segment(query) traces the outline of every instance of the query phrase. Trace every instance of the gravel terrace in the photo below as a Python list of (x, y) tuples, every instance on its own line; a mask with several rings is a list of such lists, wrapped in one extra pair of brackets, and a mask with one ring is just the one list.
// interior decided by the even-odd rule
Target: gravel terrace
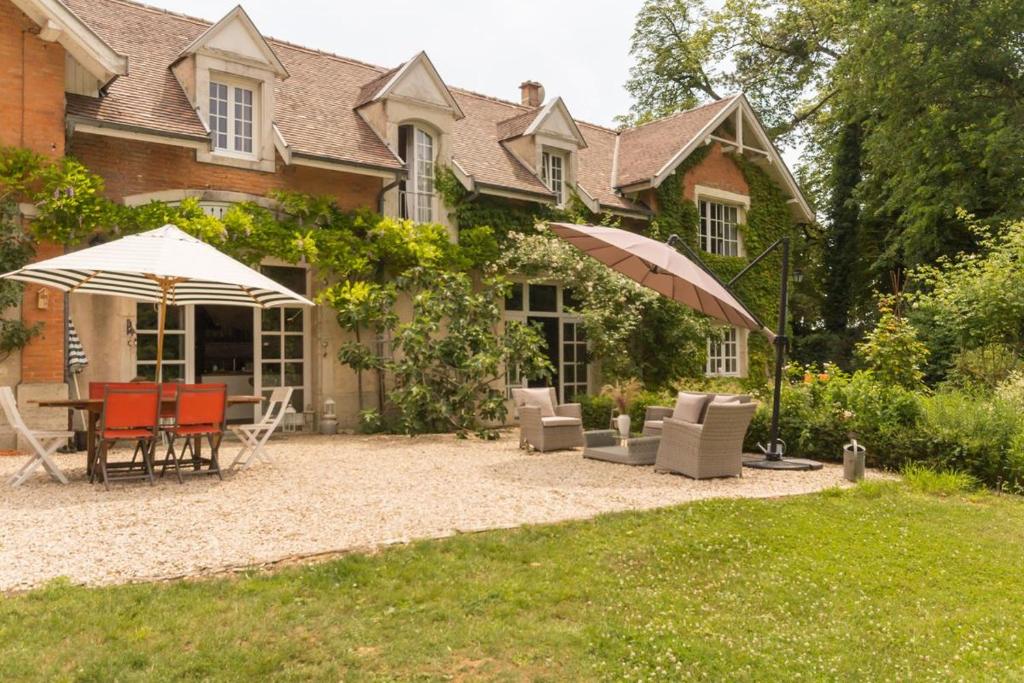
[[(98, 585), (206, 574), (298, 557), (372, 548), (391, 543), (490, 529), (585, 518), (612, 511), (647, 509), (715, 497), (769, 497), (813, 492), (842, 482), (842, 467), (828, 464), (819, 472), (786, 473), (746, 470), (743, 478), (695, 481), (676, 475), (654, 474), (652, 467), (634, 467), (584, 460), (578, 450), (531, 455), (517, 449), (516, 434), (507, 431), (499, 441), (459, 440), (447, 435), (411, 438), (388, 436), (287, 436), (271, 442), (272, 464), (258, 463), (244, 472), (228, 474), (222, 483), (215, 478), (190, 478), (181, 486), (170, 476), (151, 487), (144, 482), (117, 482), (107, 491), (84, 480), (84, 454), (56, 456), (72, 483), (63, 487), (38, 470), (35, 477), (16, 490), (2, 483), (24, 460), (20, 457), (0, 457), (0, 591), (27, 589), (63, 575), (75, 583)], [(238, 444), (226, 442), (224, 459), (231, 462)]]

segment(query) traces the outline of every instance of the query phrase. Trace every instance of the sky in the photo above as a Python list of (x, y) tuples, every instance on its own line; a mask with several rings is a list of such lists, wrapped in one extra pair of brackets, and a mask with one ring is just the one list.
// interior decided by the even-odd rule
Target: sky
[[(349, 0), (243, 0), (242, 5), (264, 35), (391, 68), (424, 49), (447, 84), (514, 101), (519, 100), (519, 84), (527, 79), (543, 83), (547, 97), (562, 96), (576, 119), (613, 127), (615, 116), (627, 113), (632, 102), (624, 87), (632, 61), (628, 51), (634, 20), (644, 0), (373, 0), (356, 3)], [(145, 0), (148, 4), (214, 21), (230, 11), (240, 0)]]

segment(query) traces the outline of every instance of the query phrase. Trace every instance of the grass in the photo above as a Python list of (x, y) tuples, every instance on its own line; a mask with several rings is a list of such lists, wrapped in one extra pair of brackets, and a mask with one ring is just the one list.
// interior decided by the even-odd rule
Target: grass
[(947, 481), (936, 497), (915, 479), (909, 484), (872, 481), (856, 488), (780, 500), (712, 501), (646, 513), (608, 515), (592, 521), (471, 535), (391, 549), (373, 556), (353, 556), (313, 566), (215, 580), (88, 589), (57, 582), (37, 591), (0, 599), (0, 680), (323, 680), (466, 679), (529, 680), (630, 679), (659, 680), (896, 679), (1004, 679), (1024, 670), (1023, 569), (1024, 502), (1014, 497), (951, 492)]

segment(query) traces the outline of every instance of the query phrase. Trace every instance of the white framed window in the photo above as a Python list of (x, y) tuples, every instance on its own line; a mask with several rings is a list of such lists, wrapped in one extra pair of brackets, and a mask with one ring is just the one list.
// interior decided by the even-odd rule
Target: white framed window
[(216, 151), (251, 156), (254, 152), (254, 123), (255, 117), (254, 90), (252, 86), (211, 79), (209, 86), (209, 125), (213, 142), (213, 146)]
[(544, 183), (555, 195), (557, 205), (561, 206), (564, 202), (565, 194), (564, 187), (566, 159), (563, 155), (552, 152), (544, 151), (542, 155), (541, 178)]
[[(192, 382), (193, 378), (191, 370), (192, 351), (191, 306), (167, 306), (163, 352), (162, 376), (164, 381)], [(153, 303), (141, 302), (136, 304), (136, 376), (155, 382), (159, 321), (159, 304)]]
[[(571, 289), (548, 283), (521, 283), (514, 283), (504, 305), (506, 321), (539, 326), (542, 337), (547, 341), (547, 354), (554, 368), (553, 380), (560, 402), (572, 402), (576, 397), (587, 393), (589, 386), (589, 371), (588, 346), (582, 319), (574, 310), (574, 301)], [(506, 370), (506, 391), (509, 398), (512, 389), (532, 385), (513, 367)]]
[(707, 353), (706, 374), (710, 376), (740, 376), (739, 355), (740, 349), (738, 328), (731, 327), (724, 330), (721, 337), (709, 337), (707, 341)]
[(433, 211), (435, 188), (434, 138), (430, 133), (414, 125), (404, 125), (399, 127), (399, 144), (400, 156), (405, 163), (408, 175), (406, 179), (401, 181), (399, 186), (400, 202), (400, 217), (420, 222), (430, 222), (434, 220)]
[(699, 229), (699, 236), (701, 248), (707, 253), (731, 256), (740, 256), (740, 247), (738, 227), (740, 216), (740, 208), (733, 205), (701, 199), (699, 203), (700, 218)]

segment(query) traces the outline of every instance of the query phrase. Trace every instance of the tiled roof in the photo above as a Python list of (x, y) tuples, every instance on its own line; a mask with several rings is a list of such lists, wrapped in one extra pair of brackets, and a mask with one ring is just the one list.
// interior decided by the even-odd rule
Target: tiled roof
[[(129, 74), (116, 79), (103, 99), (68, 95), (68, 114), (108, 123), (203, 139), (207, 133), (169, 67), (183, 50), (212, 24), (208, 22), (124, 0), (63, 0), (97, 34), (117, 51), (129, 56)], [(382, 168), (399, 169), (402, 163), (354, 109), (374, 98), (396, 71), (268, 38), (268, 42), (291, 76), (276, 83), (274, 121), (293, 153)], [(626, 210), (641, 208), (616, 193), (616, 187), (651, 178), (698, 133), (706, 122), (733, 100), (729, 98), (622, 133), (577, 121), (588, 146), (579, 151), (578, 184), (605, 207)], [(466, 116), (453, 123), (452, 147), (454, 160), (481, 185), (550, 196), (549, 189), (500, 142), (522, 134), (541, 110), (451, 87), (450, 92)]]
[(508, 119), (501, 121), (496, 125), (498, 129), (497, 134), (499, 140), (508, 140), (523, 135), (526, 130), (541, 113), (542, 108), (531, 108), (519, 114), (515, 115)]
[(621, 136), (618, 162), (617, 185), (621, 187), (651, 179), (659, 173), (678, 153), (688, 143), (723, 109), (733, 102), (740, 95), (735, 95), (622, 132)]
[[(169, 67), (183, 49), (209, 27), (210, 23), (119, 0), (65, 0), (66, 4), (104, 40), (129, 57), (129, 74), (114, 81), (106, 97), (100, 99), (72, 96), (68, 97), (68, 113), (116, 124), (131, 125), (164, 132), (205, 137), (207, 133)], [(274, 121), (293, 152), (386, 168), (401, 168), (401, 163), (352, 107), (362, 87), (382, 74), (382, 69), (268, 39), (270, 45), (290, 73), (290, 79), (277, 82)]]

